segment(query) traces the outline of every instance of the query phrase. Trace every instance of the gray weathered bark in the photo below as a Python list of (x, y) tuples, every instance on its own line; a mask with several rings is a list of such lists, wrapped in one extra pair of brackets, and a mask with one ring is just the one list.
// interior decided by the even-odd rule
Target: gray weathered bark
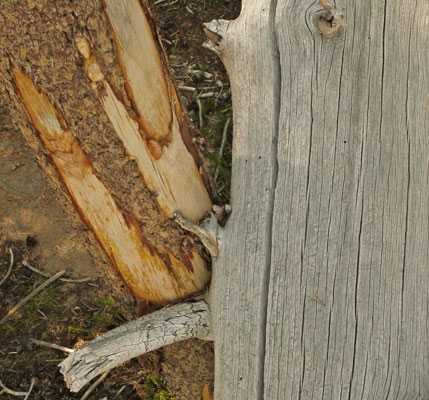
[(314, 1), (270, 0), (246, 0), (239, 19), (229, 23), (211, 24), (210, 29), (225, 33), (217, 48), (230, 76), (233, 96), (234, 128), (232, 216), (225, 229), (218, 259), (213, 270), (211, 307), (216, 359), (215, 399), (256, 399), (404, 399), (416, 394), (429, 397), (428, 328), (429, 194), (428, 94), (429, 90), (429, 9), (427, 1), (344, 1), (336, 5), (347, 8), (345, 26), (328, 36), (315, 32), (311, 18), (321, 7)]
[(60, 364), (60, 368), (69, 389), (74, 392), (78, 391), (95, 377), (104, 372), (108, 371), (130, 359), (167, 345), (191, 338), (198, 337), (206, 340), (210, 335), (210, 321), (208, 305), (203, 299), (197, 302), (191, 302), (167, 307), (121, 326), (102, 335), (82, 346), (76, 350)]

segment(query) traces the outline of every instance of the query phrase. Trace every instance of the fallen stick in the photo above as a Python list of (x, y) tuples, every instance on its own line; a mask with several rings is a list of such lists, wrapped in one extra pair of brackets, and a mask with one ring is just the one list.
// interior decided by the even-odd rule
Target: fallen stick
[(23, 299), (6, 314), (0, 321), (0, 325), (10, 318), (14, 313), (22, 307), (30, 300), (42, 291), (48, 286), (63, 275), (64, 275), (65, 271), (66, 270), (62, 270), (43, 283), (35, 289), (27, 296)]
[(24, 399), (24, 400), (28, 400), (29, 397), (32, 391), (34, 386), (37, 381), (37, 378), (33, 377), (32, 376), (30, 386), (28, 391)]
[(198, 113), (199, 117), (199, 121), (200, 131), (203, 127), (203, 123), (202, 110), (202, 106), (201, 102), (198, 97), (197, 97), (196, 101), (198, 106), (199, 114)]
[(7, 272), (6, 273), (6, 274), (0, 282), (0, 287), (8, 277), (10, 274), (13, 266), (14, 260), (14, 255), (12, 249), (9, 249), (10, 255), (10, 264)]
[(59, 365), (67, 386), (73, 392), (77, 392), (99, 374), (106, 372), (132, 358), (167, 345), (191, 338), (197, 337), (203, 339), (210, 339), (211, 331), (209, 305), (202, 299), (201, 301), (184, 303), (165, 308), (130, 322), (112, 330), (83, 345), (72, 353), (63, 361)]
[[(51, 275), (38, 269), (35, 267), (29, 264), (27, 260), (22, 260), (22, 265), (34, 272), (37, 273), (46, 278), (50, 278), (52, 276)], [(82, 283), (87, 282), (91, 280), (91, 278), (87, 277), (89, 278), (76, 279), (60, 278), (59, 280), (63, 282), (70, 283)]]
[(118, 391), (113, 399), (114, 400), (119, 397), (120, 394), (125, 390), (126, 386), (127, 385), (123, 385)]
[(200, 99), (214, 97), (215, 95), (215, 93), (213, 92), (206, 92), (208, 93), (204, 93), (199, 96)]
[(179, 90), (187, 91), (191, 92), (195, 92), (197, 89), (194, 87), (187, 86), (181, 85), (179, 85), (177, 86)]
[(39, 340), (32, 338), (28, 339), (33, 343), (39, 346), (45, 347), (53, 349), (62, 351), (68, 353), (72, 353), (74, 350), (63, 346), (52, 343), (44, 342), (46, 341)]
[(100, 377), (100, 378), (91, 385), (81, 398), (81, 400), (83, 400), (87, 399), (92, 392), (106, 377), (110, 371), (105, 371)]
[(21, 392), (10, 389), (5, 385), (4, 385), (2, 381), (0, 379), (0, 388), (1, 386), (0, 394), (5, 393), (6, 393), (13, 396), (22, 397), (27, 396), (27, 393), (29, 392)]
[(218, 177), (219, 169), (218, 167), (223, 154), (224, 148), (226, 141), (227, 133), (231, 119), (231, 117), (228, 117), (224, 127), (222, 139), (221, 144), (219, 151), (218, 158), (216, 165), (214, 177), (214, 184), (216, 184), (216, 181)]

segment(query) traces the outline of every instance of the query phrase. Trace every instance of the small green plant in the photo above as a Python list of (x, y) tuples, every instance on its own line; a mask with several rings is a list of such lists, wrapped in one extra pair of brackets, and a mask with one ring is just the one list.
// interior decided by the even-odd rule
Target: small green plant
[(93, 321), (94, 321), (103, 325), (104, 325), (109, 328), (113, 328), (117, 326), (118, 324), (119, 323), (112, 318), (107, 318), (104, 316), (100, 314), (97, 313), (93, 315)]
[(70, 333), (83, 334), (92, 335), (93, 333), (92, 329), (91, 329), (80, 327), (69, 326), (68, 329)]
[(208, 113), (211, 113), (215, 111), (216, 105), (215, 99), (212, 96), (211, 98), (207, 98), (206, 101), (202, 102), (202, 110), (201, 110), (203, 118), (204, 117), (206, 117)]
[(163, 382), (161, 378), (155, 375), (150, 375), (146, 377), (146, 382), (143, 386), (143, 389), (146, 394), (146, 399), (151, 400), (176, 400), (171, 395), (170, 391), (167, 385)]
[(118, 325), (119, 319), (117, 318), (120, 313), (120, 309), (117, 306), (114, 299), (110, 296), (106, 298), (95, 298), (94, 301), (103, 306), (103, 310), (94, 314), (93, 316), (93, 320), (106, 326), (112, 328)]
[(30, 301), (15, 314), (12, 321), (5, 325), (6, 331), (1, 333), (14, 333), (19, 330), (23, 330), (23, 327), (27, 328), (31, 328), (41, 316), (43, 314), (39, 314), (38, 310), (43, 313), (59, 306), (58, 302), (54, 298), (56, 290), (56, 286), (52, 285), (44, 290), (44, 291)]
[(110, 296), (107, 298), (95, 298), (95, 301), (106, 308), (107, 312), (113, 315), (116, 315), (120, 313), (120, 309), (117, 306), (115, 300), (111, 297)]
[(99, 298), (97, 297), (93, 300), (99, 304), (105, 306), (115, 306), (115, 302), (113, 298), (110, 296), (106, 298)]
[(200, 71), (199, 78), (202, 81), (206, 81), (206, 70), (203, 64), (199, 63), (198, 66), (198, 70)]

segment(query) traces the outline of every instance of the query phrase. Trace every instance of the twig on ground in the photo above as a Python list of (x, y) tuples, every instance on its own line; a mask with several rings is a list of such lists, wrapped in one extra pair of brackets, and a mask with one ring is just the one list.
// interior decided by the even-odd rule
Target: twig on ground
[(175, 4), (180, 0), (175, 0), (170, 3), (162, 5), (162, 7), (167, 7)]
[(46, 341), (39, 340), (32, 338), (28, 339), (33, 343), (40, 346), (45, 347), (51, 348), (53, 349), (62, 351), (68, 353), (72, 353), (73, 351), (74, 350), (63, 346), (52, 343), (44, 342)]
[(203, 127), (203, 122), (202, 111), (202, 107), (201, 102), (198, 97), (197, 97), (196, 101), (198, 106), (199, 112), (199, 121), (200, 129), (204, 128)]
[(231, 117), (228, 117), (224, 127), (222, 139), (221, 144), (219, 151), (218, 158), (216, 165), (214, 177), (214, 183), (215, 185), (218, 177), (219, 171), (219, 170), (218, 166), (223, 154), (224, 148), (226, 141), (227, 133), (231, 119)]
[(46, 278), (50, 278), (50, 276), (49, 274), (42, 271), (32, 266), (24, 259), (22, 262), (22, 266), (23, 265), (27, 268), (36, 273), (37, 273)]
[[(51, 275), (40, 270), (30, 265), (27, 260), (23, 260), (21, 265), (23, 265), (32, 271), (41, 275), (46, 278), (50, 278), (52, 276)], [(89, 278), (76, 279), (60, 278), (59, 280), (63, 282), (70, 283), (82, 283), (87, 282), (91, 280), (91, 278), (87, 277)]]
[(0, 394), (5, 393), (9, 394), (9, 395), (22, 397), (27, 396), (27, 393), (29, 392), (21, 392), (15, 391), (6, 387), (0, 379), (0, 388), (1, 386)]
[(155, 2), (154, 5), (157, 5), (162, 3), (168, 0), (159, 0)]
[(82, 300), (80, 300), (81, 304), (85, 306), (89, 312), (95, 311), (99, 309), (98, 307), (91, 307), (88, 305)]
[[(188, 69), (188, 71), (186, 71), (192, 75), (196, 75), (198, 77), (203, 77), (206, 79), (211, 79), (213, 78), (213, 74), (200, 70)], [(218, 88), (218, 86), (213, 87), (216, 88)]]
[(31, 393), (35, 383), (37, 382), (37, 378), (33, 377), (31, 379), (30, 387), (28, 391), (26, 396), (25, 396), (24, 400), (27, 400), (29, 397)]
[(206, 92), (208, 93), (204, 93), (199, 96), (199, 98), (205, 98), (214, 97), (215, 95), (215, 93), (213, 92)]
[[(215, 85), (217, 86), (208, 86), (198, 87), (199, 90), (203, 90), (216, 89), (223, 88), (221, 87), (228, 85), (226, 84), (222, 84), (221, 81), (220, 84)], [(229, 108), (224, 109), (226, 110), (221, 110), (221, 112), (229, 111)]]
[(92, 279), (88, 277), (88, 278), (77, 279), (61, 278), (59, 280), (66, 283), (81, 283), (88, 282)]
[(179, 90), (187, 91), (191, 92), (195, 92), (197, 89), (194, 87), (187, 86), (181, 85), (179, 85), (177, 86)]
[(116, 394), (114, 398), (112, 399), (114, 400), (119, 397), (120, 394), (125, 390), (126, 386), (127, 385), (123, 385)]
[(22, 307), (30, 300), (42, 291), (48, 286), (63, 275), (64, 275), (65, 271), (66, 270), (62, 270), (47, 280), (35, 289), (27, 296), (23, 299), (6, 314), (0, 321), (0, 325), (6, 321), (7, 320), (18, 310)]
[(10, 274), (13, 266), (14, 260), (14, 255), (12, 249), (9, 249), (10, 257), (10, 264), (8, 270), (5, 275), (0, 282), (0, 287), (8, 277)]
[(193, 10), (188, 6), (185, 6), (185, 8), (190, 14), (194, 15), (195, 14)]
[(98, 380), (93, 383), (84, 394), (81, 399), (82, 400), (84, 400), (88, 398), (91, 393), (106, 377), (110, 371), (110, 370), (103, 373)]
[(47, 316), (39, 309), (37, 309), (37, 312), (39, 312), (45, 320), (48, 320)]

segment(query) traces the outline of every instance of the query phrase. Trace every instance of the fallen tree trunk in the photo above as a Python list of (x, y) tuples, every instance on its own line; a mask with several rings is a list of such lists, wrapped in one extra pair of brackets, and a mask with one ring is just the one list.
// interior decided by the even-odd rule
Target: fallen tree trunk
[(227, 68), (232, 87), (234, 116), (233, 178), (231, 192), (233, 213), (223, 233), (225, 238), (219, 250), (211, 286), (211, 306), (215, 353), (215, 399), (282, 399), (407, 399), (417, 395), (429, 398), (428, 328), (429, 202), (429, 148), (428, 139), (429, 47), (429, 9), (426, 2), (341, 2), (347, 9), (346, 26), (342, 26), (342, 12), (324, 2), (280, 0), (276, 1), (244, 1), (240, 18), (230, 23), (222, 21), (209, 25), (218, 35), (216, 48)]
[(212, 47), (219, 53), (227, 68), (232, 83), (234, 122), (233, 178), (231, 193), (233, 213), (221, 235), (219, 254), (214, 266), (210, 301), (215, 349), (215, 399), (308, 399), (421, 399), (429, 397), (427, 351), (429, 235), (429, 149), (425, 127), (429, 122), (424, 106), (428, 103), (429, 77), (427, 49), (429, 10), (422, 1), (413, 8), (402, 3), (389, 3), (377, 8), (364, 3), (348, 8), (348, 26), (342, 27), (342, 12), (326, 3), (248, 0), (244, 5), (240, 17), (232, 22), (219, 21), (208, 25), (215, 43)]
[[(111, 33), (117, 45), (120, 71), (112, 75), (117, 79), (124, 77), (125, 91), (111, 76), (110, 84), (103, 73), (110, 65), (100, 63), (91, 48), (90, 35), (85, 29), (73, 29), (73, 41), (63, 39), (56, 57), (61, 57), (64, 48), (74, 56), (66, 60), (56, 59), (54, 65), (63, 63), (66, 69), (87, 78), (69, 90), (59, 90), (56, 84), (44, 90), (37, 81), (37, 74), (49, 74), (53, 83), (63, 78), (54, 68), (47, 68), (38, 60), (28, 65), (21, 62), (19, 55), (25, 52), (27, 42), (17, 49), (10, 43), (11, 50), (2, 66), (5, 86), (17, 108), (15, 117), (21, 128), (27, 141), (35, 150), (39, 161), (49, 175), (68, 196), (83, 221), (91, 230), (115, 269), (136, 298), (158, 305), (164, 305), (190, 296), (202, 291), (209, 280), (210, 272), (200, 248), (194, 245), (183, 246), (180, 232), (175, 232), (168, 220), (177, 211), (191, 221), (198, 222), (211, 208), (211, 201), (200, 174), (198, 166), (200, 160), (192, 142), (187, 119), (179, 99), (147, 5), (136, 0), (122, 2), (105, 0), (103, 7), (112, 29)], [(92, 98), (92, 111), (101, 106), (100, 118), (107, 117), (104, 121), (88, 117), (87, 126), (77, 127), (82, 118), (69, 114), (76, 96), (81, 101), (73, 107), (84, 113), (83, 103)], [(44, 46), (47, 38), (43, 40), (34, 36), (29, 58), (36, 45)], [(104, 35), (101, 40), (106, 52), (111, 52), (107, 39)], [(32, 129), (27, 129), (22, 117), (24, 109)], [(91, 11), (91, 5), (84, 5), (87, 13)], [(67, 11), (59, 5), (61, 14)], [(59, 34), (48, 29), (47, 34)], [(148, 192), (141, 193), (145, 186)], [(53, 20), (59, 16), (50, 15)], [(91, 123), (98, 126), (91, 129)]]
[[(344, 2), (347, 9), (347, 25), (343, 26), (344, 12), (325, 2), (278, 0), (246, 0), (239, 19), (231, 22), (215, 21), (207, 26), (213, 42), (210, 46), (224, 61), (231, 79), (234, 111), (233, 179), (231, 192), (233, 214), (220, 235), (220, 245), (210, 291), (210, 307), (216, 360), (215, 399), (356, 399), (420, 399), (429, 397), (427, 350), (428, 346), (429, 182), (429, 147), (427, 138), (429, 78), (428, 60), (429, 12), (426, 2), (381, 2), (376, 5), (368, 0), (358, 3)], [(112, 350), (97, 345), (108, 342), (107, 338), (74, 352), (76, 360), (84, 359), (86, 349), (95, 349), (91, 356), (96, 364)], [(81, 381), (80, 371), (64, 369), (68, 382)], [(134, 342), (139, 352), (150, 347), (148, 342)], [(207, 328), (193, 325), (191, 335)], [(150, 315), (142, 324), (149, 330)]]

